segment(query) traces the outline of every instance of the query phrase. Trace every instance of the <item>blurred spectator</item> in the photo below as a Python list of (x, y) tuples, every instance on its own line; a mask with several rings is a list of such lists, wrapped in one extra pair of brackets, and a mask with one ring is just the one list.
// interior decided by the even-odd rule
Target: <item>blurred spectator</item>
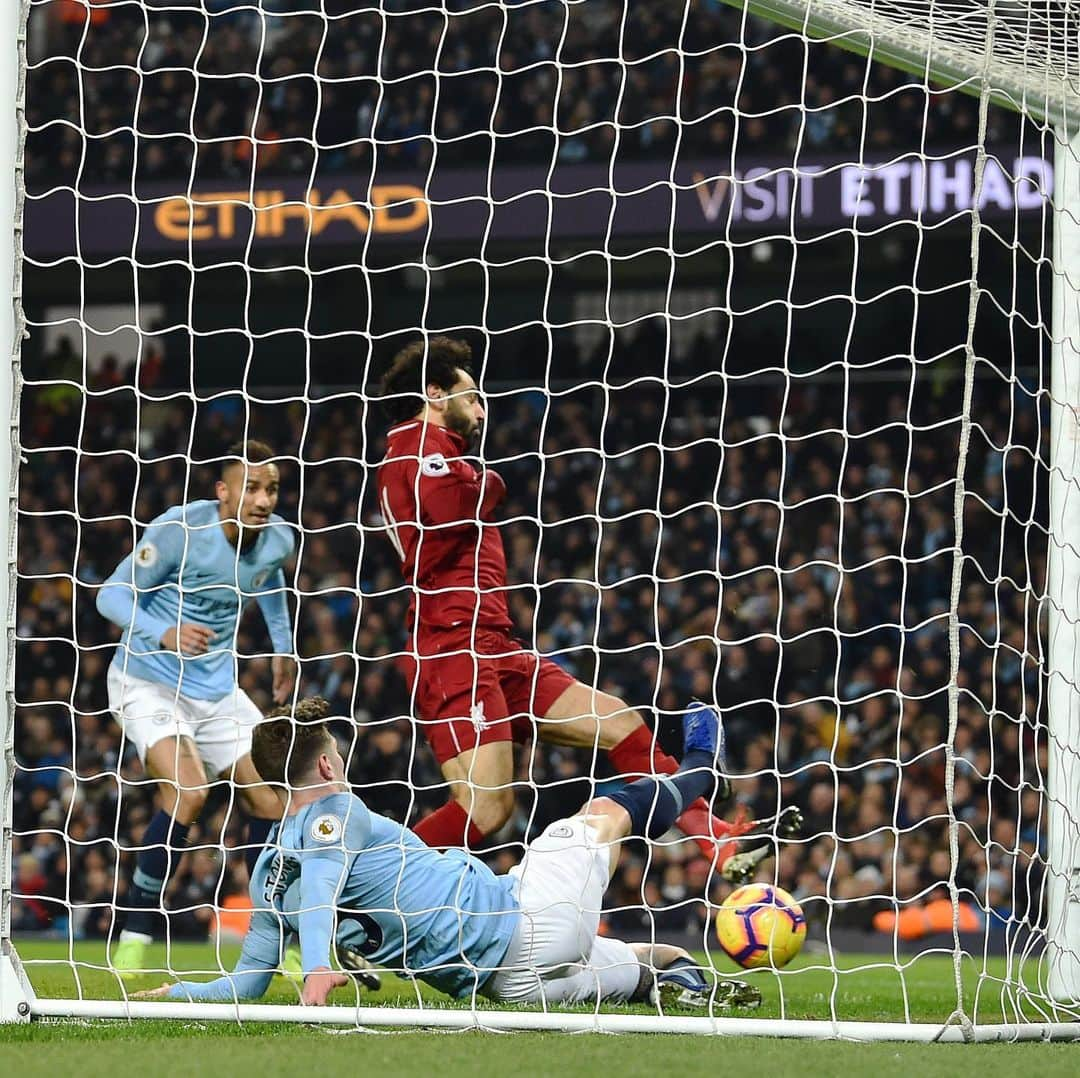
[[(30, 16), (27, 183), (33, 194), (57, 184), (100, 183), (128, 190), (153, 181), (224, 181), (245, 188), (260, 176), (366, 172), (373, 164), (390, 169), (428, 169), (438, 148), (440, 166), (485, 165), (491, 160), (541, 163), (728, 156), (732, 147), (758, 154), (789, 153), (798, 143), (820, 153), (971, 142), (977, 129), (977, 100), (931, 92), (924, 80), (866, 61), (827, 43), (803, 44), (791, 33), (716, 3), (625, 6), (612, 0), (483, 4), (473, 0), (449, 0), (446, 14), (413, 0), (373, 4), (350, 0), (289, 4), (263, 16), (225, 0), (208, 11), (195, 0), (175, 0), (165, 8), (114, 5), (98, 10), (57, 3), (35, 5)], [(1010, 112), (990, 107), (988, 142), (1013, 138), (1018, 122)]]
[(48, 881), (36, 857), (31, 853), (24, 853), (17, 858), (12, 891), (20, 895), (20, 901), (15, 907), (12, 919), (12, 930), (16, 932), (40, 931), (48, 928), (52, 921), (53, 911), (49, 910), (49, 905), (41, 900), (47, 891)]

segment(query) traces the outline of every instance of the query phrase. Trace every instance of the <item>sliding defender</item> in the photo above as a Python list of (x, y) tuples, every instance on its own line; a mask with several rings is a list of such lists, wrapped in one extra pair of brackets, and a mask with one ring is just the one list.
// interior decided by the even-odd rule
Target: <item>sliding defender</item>
[(348, 979), (330, 966), (334, 949), (346, 969), (356, 955), (405, 976), (419, 979), (457, 999), (485, 998), (501, 1002), (561, 1004), (636, 1001), (719, 1009), (760, 1004), (758, 989), (739, 981), (721, 980), (711, 985), (684, 949), (662, 944), (630, 944), (598, 934), (602, 901), (623, 840), (633, 834), (659, 838), (689, 804), (719, 788), (720, 799), (730, 794), (724, 771), (723, 730), (715, 710), (696, 704), (684, 717), (684, 756), (677, 773), (635, 781), (608, 797), (595, 798), (575, 816), (555, 822), (528, 847), (521, 863), (501, 877), (464, 850), (436, 851), (400, 824), (372, 813), (347, 787), (343, 758), (324, 720), (328, 706), (317, 698), (298, 705), (294, 718), (276, 718), (256, 728), (252, 756), (258, 770), (278, 790), (285, 812), (257, 864), (250, 892), (255, 912), (234, 972), (207, 983), (181, 982), (141, 994), (141, 998), (212, 1001), (254, 1000), (266, 993), (286, 940), (298, 932), (305, 974), (302, 1002), (319, 1006)]

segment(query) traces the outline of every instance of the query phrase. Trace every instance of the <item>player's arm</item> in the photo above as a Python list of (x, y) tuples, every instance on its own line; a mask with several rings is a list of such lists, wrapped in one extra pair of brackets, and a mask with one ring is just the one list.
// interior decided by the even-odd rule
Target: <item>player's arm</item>
[(506, 494), (506, 484), (497, 472), (487, 468), (478, 471), (465, 459), (446, 459), (440, 454), (433, 454), (421, 459), (418, 469), (413, 473), (417, 502), (417, 514), (421, 523), (432, 525), (460, 523), (488, 519)]
[(281, 958), (282, 933), (277, 916), (269, 910), (257, 910), (253, 915), (248, 931), (244, 939), (240, 957), (232, 972), (209, 982), (182, 981), (148, 992), (138, 994), (142, 998), (154, 998), (211, 1002), (240, 1002), (259, 999), (266, 993)]
[[(360, 800), (348, 794), (335, 794), (316, 803), (309, 812), (300, 853), (300, 910), (297, 916), (303, 969), (308, 979), (329, 972), (337, 903), (347, 880), (354, 856), (367, 844), (371, 831), (370, 813)], [(321, 992), (322, 999), (311, 998), (305, 989), (304, 1002), (323, 1002), (326, 992)]]
[(184, 551), (184, 528), (177, 520), (152, 522), (132, 552), (120, 562), (99, 590), (96, 605), (102, 615), (124, 630), (130, 629), (132, 642), (146, 652), (159, 650), (163, 643), (171, 647), (164, 639), (178, 630), (172, 622), (152, 615), (140, 601), (140, 597), (165, 583), (180, 566)]
[(286, 579), (283, 569), (279, 568), (268, 578), (263, 590), (257, 592), (256, 599), (268, 630), (275, 653), (280, 655), (291, 654), (293, 650), (292, 627), (288, 609)]
[(272, 690), (274, 701), (280, 704), (287, 702), (292, 693), (296, 678), (296, 664), (292, 657), (293, 653), (292, 627), (287, 602), (287, 586), (284, 571), (280, 566), (268, 579), (257, 595), (256, 599), (268, 630), (275, 654), (272, 660), (273, 683)]

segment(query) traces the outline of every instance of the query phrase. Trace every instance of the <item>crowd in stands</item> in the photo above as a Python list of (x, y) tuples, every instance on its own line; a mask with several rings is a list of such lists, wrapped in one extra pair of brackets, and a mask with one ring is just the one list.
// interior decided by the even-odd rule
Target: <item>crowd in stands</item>
[[(954, 586), (954, 500), (959, 429), (957, 383), (919, 376), (916, 382), (877, 383), (846, 394), (833, 382), (749, 380), (725, 393), (719, 376), (683, 386), (632, 381), (606, 399), (595, 390), (547, 398), (535, 390), (492, 392), (482, 455), (506, 478), (510, 493), (499, 515), (510, 567), (511, 607), (522, 637), (585, 679), (639, 707), (670, 751), (679, 751), (677, 715), (690, 698), (716, 699), (728, 724), (737, 803), (754, 818), (798, 804), (807, 827), (761, 870), (803, 899), (813, 922), (868, 928), (876, 911), (940, 896), (950, 874), (947, 789), (959, 818), (957, 880), (967, 899), (1003, 920), (1033, 918), (1044, 842), (1046, 752), (1037, 599), (1045, 590), (1046, 473), (1038, 398), (993, 376), (978, 383), (967, 466), (955, 711), (950, 710), (949, 600)], [(105, 936), (124, 885), (116, 858), (131, 860), (155, 794), (106, 709), (105, 673), (117, 633), (94, 609), (95, 590), (147, 522), (171, 504), (212, 495), (213, 459), (242, 433), (270, 441), (283, 457), (281, 512), (303, 536), (295, 566), (296, 650), (302, 665), (302, 690), (329, 698), (355, 787), (373, 809), (412, 822), (447, 798), (435, 764), (410, 720), (410, 701), (393, 659), (405, 646), (406, 593), (373, 496), (384, 418), (353, 395), (263, 405), (241, 399), (146, 401), (136, 428), (133, 372), (119, 368), (112, 394), (89, 397), (61, 384), (24, 399), (20, 493), (15, 828), (15, 927)], [(624, 933), (703, 932), (709, 906), (729, 893), (693, 845), (672, 832), (659, 847), (628, 846), (609, 896), (608, 926)], [(523, 840), (612, 780), (603, 759), (539, 743), (519, 750), (517, 813), (486, 853), (502, 869), (517, 861)], [(226, 789), (218, 789), (168, 894), (177, 934), (205, 935), (215, 901), (245, 889), (243, 859), (227, 851), (242, 833)], [(269, 641), (254, 609), (239, 634), (241, 682), (260, 705), (269, 705)], [(651, 345), (648, 325), (616, 342), (620, 363)], [(953, 722), (955, 760), (944, 748)]]
[[(971, 144), (977, 132), (977, 99), (930, 90), (924, 81), (820, 43), (806, 47), (801, 39), (713, 0), (666, 4), (601, 0), (571, 4), (555, 0), (520, 0), (501, 5), (463, 0), (434, 5), (425, 0), (291, 0), (257, 6), (238, 0), (111, 3), (97, 8), (55, 0), (32, 7), (29, 40), (27, 180), (31, 194), (59, 185), (134, 188), (161, 180), (183, 184), (227, 178), (246, 185), (258, 176), (321, 176), (378, 169), (427, 171), (437, 153), (439, 167), (652, 160), (728, 158), (731, 153), (789, 157), (795, 147), (812, 154)], [(1016, 139), (1014, 115), (991, 107), (986, 137), (991, 144)]]
[[(1035, 920), (1045, 848), (1045, 689), (1039, 661), (1046, 574), (1045, 400), (991, 374), (976, 384), (959, 567), (954, 510), (960, 430), (957, 368), (860, 387), (813, 379), (635, 378), (638, 357), (659, 355), (648, 323), (599, 346), (594, 369), (631, 372), (618, 392), (544, 393), (506, 388), (494, 393), (482, 453), (510, 488), (500, 515), (513, 588), (510, 604), (522, 637), (576, 674), (640, 708), (668, 750), (679, 753), (677, 714), (692, 697), (717, 701), (728, 725), (736, 805), (754, 818), (797, 804), (807, 824), (760, 872), (801, 898), (813, 923), (869, 928), (876, 912), (940, 898), (951, 874), (950, 805), (957, 819), (955, 878), (964, 898), (1001, 923)], [(61, 184), (132, 187), (145, 183), (357, 172), (380, 166), (541, 164), (751, 154), (870, 151), (973, 142), (978, 104), (958, 94), (931, 94), (923, 81), (758, 23), (716, 0), (676, 4), (381, 0), (263, 0), (261, 8), (228, 0), (78, 4), (55, 0), (30, 10), (26, 174), (31, 195)], [(106, 708), (105, 675), (118, 632), (95, 611), (95, 591), (153, 516), (177, 503), (213, 496), (214, 460), (242, 436), (269, 441), (283, 457), (281, 511), (301, 539), (292, 580), (301, 691), (330, 699), (352, 783), (373, 809), (411, 823), (447, 799), (438, 769), (410, 717), (410, 700), (393, 658), (404, 649), (407, 596), (373, 496), (385, 422), (354, 394), (258, 403), (237, 393), (197, 401), (180, 391), (149, 396), (163, 364), (155, 351), (94, 366), (83, 394), (83, 356), (64, 339), (26, 377), (46, 380), (23, 393), (18, 555), (13, 921), (15, 931), (108, 937), (142, 832), (157, 794)], [(729, 892), (692, 843), (671, 832), (659, 846), (628, 845), (608, 897), (607, 927), (628, 935), (704, 933), (710, 908)], [(167, 894), (173, 935), (205, 937), (218, 901), (246, 890), (239, 819), (228, 790), (217, 786)], [(515, 863), (527, 838), (613, 780), (601, 758), (536, 742), (518, 751), (517, 813), (484, 853), (499, 869)], [(248, 612), (238, 640), (241, 684), (261, 706), (269, 706), (269, 642), (257, 611)], [(681, 358), (683, 374), (702, 374), (713, 342), (703, 338)], [(1009, 138), (1015, 120), (991, 108), (987, 141)], [(960, 622), (957, 648), (949, 643), (949, 610)]]

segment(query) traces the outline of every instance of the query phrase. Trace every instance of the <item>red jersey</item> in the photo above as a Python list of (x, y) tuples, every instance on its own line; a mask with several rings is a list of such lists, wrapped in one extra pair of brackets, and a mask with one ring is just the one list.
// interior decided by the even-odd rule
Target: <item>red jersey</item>
[(399, 556), (405, 581), (414, 588), (410, 608), (410, 630), (471, 626), (504, 629), (512, 628), (506, 600), (506, 558), (499, 530), (490, 523), (493, 510), (506, 494), (505, 482), (491, 470), (480, 471), (461, 455), (468, 449), (465, 439), (446, 428), (416, 420), (393, 426), (387, 433), (387, 454), (377, 473), (378, 500), (389, 538)]

